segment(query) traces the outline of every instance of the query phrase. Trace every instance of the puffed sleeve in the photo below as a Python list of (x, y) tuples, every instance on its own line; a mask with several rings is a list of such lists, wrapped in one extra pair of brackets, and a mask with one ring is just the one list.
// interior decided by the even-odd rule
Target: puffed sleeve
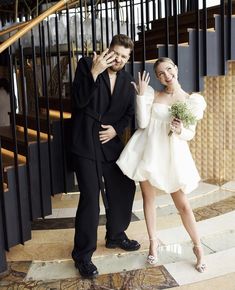
[(154, 98), (154, 89), (150, 86), (148, 86), (144, 95), (137, 95), (136, 100), (136, 116), (138, 127), (142, 129), (146, 128), (148, 124), (150, 119), (151, 109)]
[[(206, 103), (204, 97), (201, 95), (196, 93), (192, 93), (194, 94), (191, 94), (186, 103), (187, 103), (188, 107), (192, 113), (196, 118), (197, 121), (203, 118), (203, 114), (205, 109), (206, 109)], [(191, 125), (187, 128), (182, 128), (181, 134), (178, 135), (179, 137), (180, 138), (187, 141), (191, 140), (195, 135), (196, 127), (196, 123), (195, 125)]]

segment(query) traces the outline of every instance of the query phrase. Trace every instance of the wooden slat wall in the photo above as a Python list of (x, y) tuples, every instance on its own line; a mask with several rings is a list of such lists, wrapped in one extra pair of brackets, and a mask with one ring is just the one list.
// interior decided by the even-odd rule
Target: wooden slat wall
[(207, 104), (207, 108), (203, 120), (198, 123), (196, 136), (190, 143), (190, 148), (201, 176), (203, 180), (207, 180), (220, 185), (227, 181), (235, 180), (235, 93), (235, 62), (228, 62), (228, 72), (226, 76), (209, 77), (205, 77), (204, 84), (204, 89), (202, 93), (206, 100)]

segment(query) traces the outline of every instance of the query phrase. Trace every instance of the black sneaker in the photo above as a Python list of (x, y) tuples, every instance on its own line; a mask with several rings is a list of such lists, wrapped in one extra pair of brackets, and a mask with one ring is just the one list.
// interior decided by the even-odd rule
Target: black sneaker
[(122, 240), (106, 240), (106, 248), (112, 248), (112, 249), (116, 248), (120, 248), (126, 251), (135, 251), (139, 249), (140, 248), (140, 244), (137, 241), (128, 239), (129, 238), (126, 238)]
[(93, 278), (97, 276), (98, 275), (98, 271), (96, 266), (91, 262), (93, 261), (75, 261), (75, 266), (79, 271), (80, 275), (85, 278)]

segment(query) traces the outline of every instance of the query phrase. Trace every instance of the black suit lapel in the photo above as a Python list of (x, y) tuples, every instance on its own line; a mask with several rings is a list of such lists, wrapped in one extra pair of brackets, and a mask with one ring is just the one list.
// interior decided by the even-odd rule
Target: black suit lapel
[(111, 93), (110, 86), (110, 82), (108, 72), (106, 69), (101, 75), (103, 79), (105, 84), (108, 88)]
[(112, 102), (113, 102), (119, 99), (119, 97), (123, 88), (125, 79), (124, 80), (124, 75), (122, 71), (121, 70), (118, 74), (115, 85), (114, 90), (112, 96)]

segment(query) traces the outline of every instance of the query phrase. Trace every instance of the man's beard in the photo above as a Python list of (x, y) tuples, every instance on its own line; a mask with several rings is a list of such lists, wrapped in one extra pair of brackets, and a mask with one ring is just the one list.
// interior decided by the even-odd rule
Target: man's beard
[(124, 65), (118, 65), (118, 67), (117, 67), (114, 65), (108, 68), (114, 72), (117, 72), (123, 69)]

